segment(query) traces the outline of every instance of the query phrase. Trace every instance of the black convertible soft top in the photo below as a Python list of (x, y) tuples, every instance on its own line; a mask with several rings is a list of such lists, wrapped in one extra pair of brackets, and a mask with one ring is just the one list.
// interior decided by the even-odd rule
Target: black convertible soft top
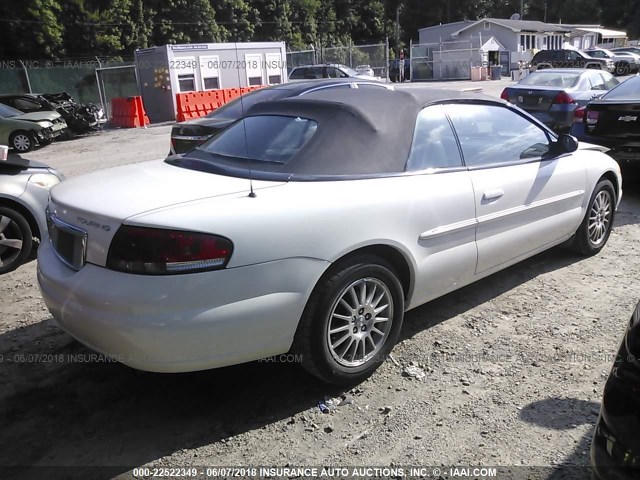
[[(417, 114), (427, 105), (447, 101), (467, 103), (474, 102), (502, 103), (497, 99), (480, 94), (433, 88), (418, 88), (406, 91), (375, 89), (333, 89), (311, 93), (303, 96), (276, 100), (256, 104), (246, 112), (245, 117), (271, 115), (301, 117), (317, 121), (318, 129), (312, 139), (284, 164), (260, 162), (251, 162), (252, 176), (257, 179), (274, 179), (303, 180), (342, 177), (367, 177), (403, 173), (411, 147)], [(200, 164), (208, 159), (208, 153), (197, 149), (180, 159), (170, 162), (181, 166), (235, 175), (246, 176), (247, 162), (224, 162), (217, 158), (211, 161), (215, 164), (204, 168)], [(242, 169), (242, 173), (237, 171), (238, 167)]]

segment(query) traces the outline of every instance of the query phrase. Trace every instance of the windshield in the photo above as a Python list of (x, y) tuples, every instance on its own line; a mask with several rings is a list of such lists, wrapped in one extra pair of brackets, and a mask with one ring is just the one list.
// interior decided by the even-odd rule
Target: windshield
[(290, 90), (282, 88), (277, 89), (266, 89), (247, 94), (235, 99), (221, 107), (206, 115), (207, 118), (220, 118), (237, 119), (243, 116), (248, 109), (257, 103), (285, 97), (290, 95)]
[(542, 71), (540, 72), (533, 72), (519, 82), (520, 85), (543, 86), (550, 86), (555, 87), (568, 88), (576, 86), (579, 81), (580, 75), (579, 73), (569, 73), (547, 72)]
[(23, 115), (24, 113), (18, 110), (8, 106), (1, 104), (0, 105), (0, 117), (7, 118)]
[(607, 93), (601, 98), (609, 100), (613, 100), (640, 101), (640, 77), (635, 76), (621, 83)]
[(249, 160), (261, 162), (284, 164), (290, 159), (307, 143), (317, 130), (317, 123), (313, 120), (297, 117), (270, 115), (248, 117), (237, 122), (221, 133), (197, 148), (197, 150), (210, 154), (210, 162), (215, 163), (219, 160)]

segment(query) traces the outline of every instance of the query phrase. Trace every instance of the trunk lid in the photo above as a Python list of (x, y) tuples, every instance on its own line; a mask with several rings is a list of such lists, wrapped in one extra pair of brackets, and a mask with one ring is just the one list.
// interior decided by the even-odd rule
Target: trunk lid
[[(121, 221), (131, 216), (182, 203), (225, 195), (250, 193), (250, 183), (248, 179), (212, 174), (171, 165), (159, 160), (106, 169), (66, 180), (51, 190), (51, 198), (58, 204), (84, 211), (107, 216)], [(283, 182), (253, 181), (254, 189), (259, 189), (281, 184)]]
[[(86, 262), (102, 266), (106, 265), (108, 250), (114, 235), (124, 220), (132, 216), (203, 199), (233, 195), (246, 196), (250, 191), (250, 183), (248, 179), (219, 175), (182, 168), (158, 160), (108, 169), (69, 179), (52, 188), (49, 206), (51, 217), (69, 227), (79, 229), (86, 234)], [(284, 184), (283, 182), (253, 181), (254, 191)], [(56, 245), (56, 250), (70, 248), (63, 245)], [(77, 241), (67, 236), (70, 242)], [(192, 228), (197, 231), (197, 224)]]
[(591, 103), (587, 108), (585, 115), (585, 123), (589, 117), (589, 112), (597, 112), (597, 120), (592, 113), (591, 118), (595, 123), (586, 123), (586, 133), (590, 135), (601, 136), (606, 136), (620, 138), (636, 138), (640, 139), (640, 103), (635, 103), (612, 102), (601, 101)]
[(529, 87), (507, 87), (506, 90), (509, 102), (527, 111), (545, 111), (549, 110), (557, 96), (566, 91), (561, 88), (555, 88), (531, 86)]

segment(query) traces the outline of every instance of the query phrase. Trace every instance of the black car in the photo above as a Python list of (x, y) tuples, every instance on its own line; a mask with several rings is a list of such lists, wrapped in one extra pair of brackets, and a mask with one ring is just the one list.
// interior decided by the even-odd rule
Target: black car
[(171, 137), (171, 149), (170, 154), (183, 154), (203, 143), (215, 134), (223, 130), (240, 118), (247, 109), (257, 103), (272, 100), (299, 96), (325, 89), (346, 88), (376, 88), (391, 89), (392, 87), (380, 82), (355, 78), (347, 78), (343, 79), (325, 79), (287, 83), (265, 88), (248, 93), (226, 104), (203, 117), (179, 123), (172, 128)]
[(538, 70), (548, 68), (592, 68), (604, 70), (612, 73), (616, 67), (612, 60), (593, 58), (578, 50), (561, 49), (559, 50), (542, 50), (537, 52), (532, 59), (530, 63), (531, 70)]
[(581, 141), (601, 145), (612, 149), (607, 153), (618, 161), (640, 161), (640, 76), (636, 75), (621, 83), (600, 98), (589, 103), (586, 107), (580, 108), (575, 112), (575, 120), (570, 133)]
[(600, 413), (591, 447), (591, 461), (593, 469), (593, 478), (604, 480), (617, 480), (636, 479), (640, 477), (640, 437), (638, 433), (640, 426), (640, 304), (638, 304), (631, 318), (610, 374), (605, 384)]
[(59, 113), (66, 122), (70, 131), (67, 136), (70, 137), (74, 134), (82, 134), (97, 130), (107, 120), (102, 109), (96, 105), (91, 103), (83, 104), (76, 103), (72, 97), (66, 92), (51, 94), (35, 94), (31, 93), (17, 94), (4, 94), (0, 95), (0, 103), (4, 104), (26, 113), (45, 111), (54, 111)]

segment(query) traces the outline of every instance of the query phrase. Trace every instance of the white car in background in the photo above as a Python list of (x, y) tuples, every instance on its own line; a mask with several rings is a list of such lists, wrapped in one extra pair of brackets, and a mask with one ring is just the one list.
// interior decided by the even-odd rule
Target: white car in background
[(317, 64), (313, 65), (307, 65), (295, 67), (288, 74), (289, 81), (312, 80), (327, 78), (357, 78), (365, 80), (380, 81), (380, 78), (373, 76), (373, 71), (361, 73), (347, 66), (340, 64)]
[(104, 170), (68, 180), (52, 189), (48, 212), (51, 242), (42, 246), (38, 258), (38, 280), (45, 303), (58, 323), (79, 341), (134, 368), (160, 372), (180, 372), (221, 367), (292, 351), (300, 355), (303, 367), (327, 382), (347, 384), (363, 380), (379, 366), (396, 343), (405, 312), (561, 243), (568, 243), (581, 254), (594, 255), (606, 245), (622, 190), (618, 164), (591, 144), (580, 148), (573, 137), (556, 134), (524, 112), (503, 101), (476, 94), (434, 89), (417, 89), (410, 92), (344, 88), (309, 93), (304, 96), (257, 103), (240, 120), (184, 156)]

